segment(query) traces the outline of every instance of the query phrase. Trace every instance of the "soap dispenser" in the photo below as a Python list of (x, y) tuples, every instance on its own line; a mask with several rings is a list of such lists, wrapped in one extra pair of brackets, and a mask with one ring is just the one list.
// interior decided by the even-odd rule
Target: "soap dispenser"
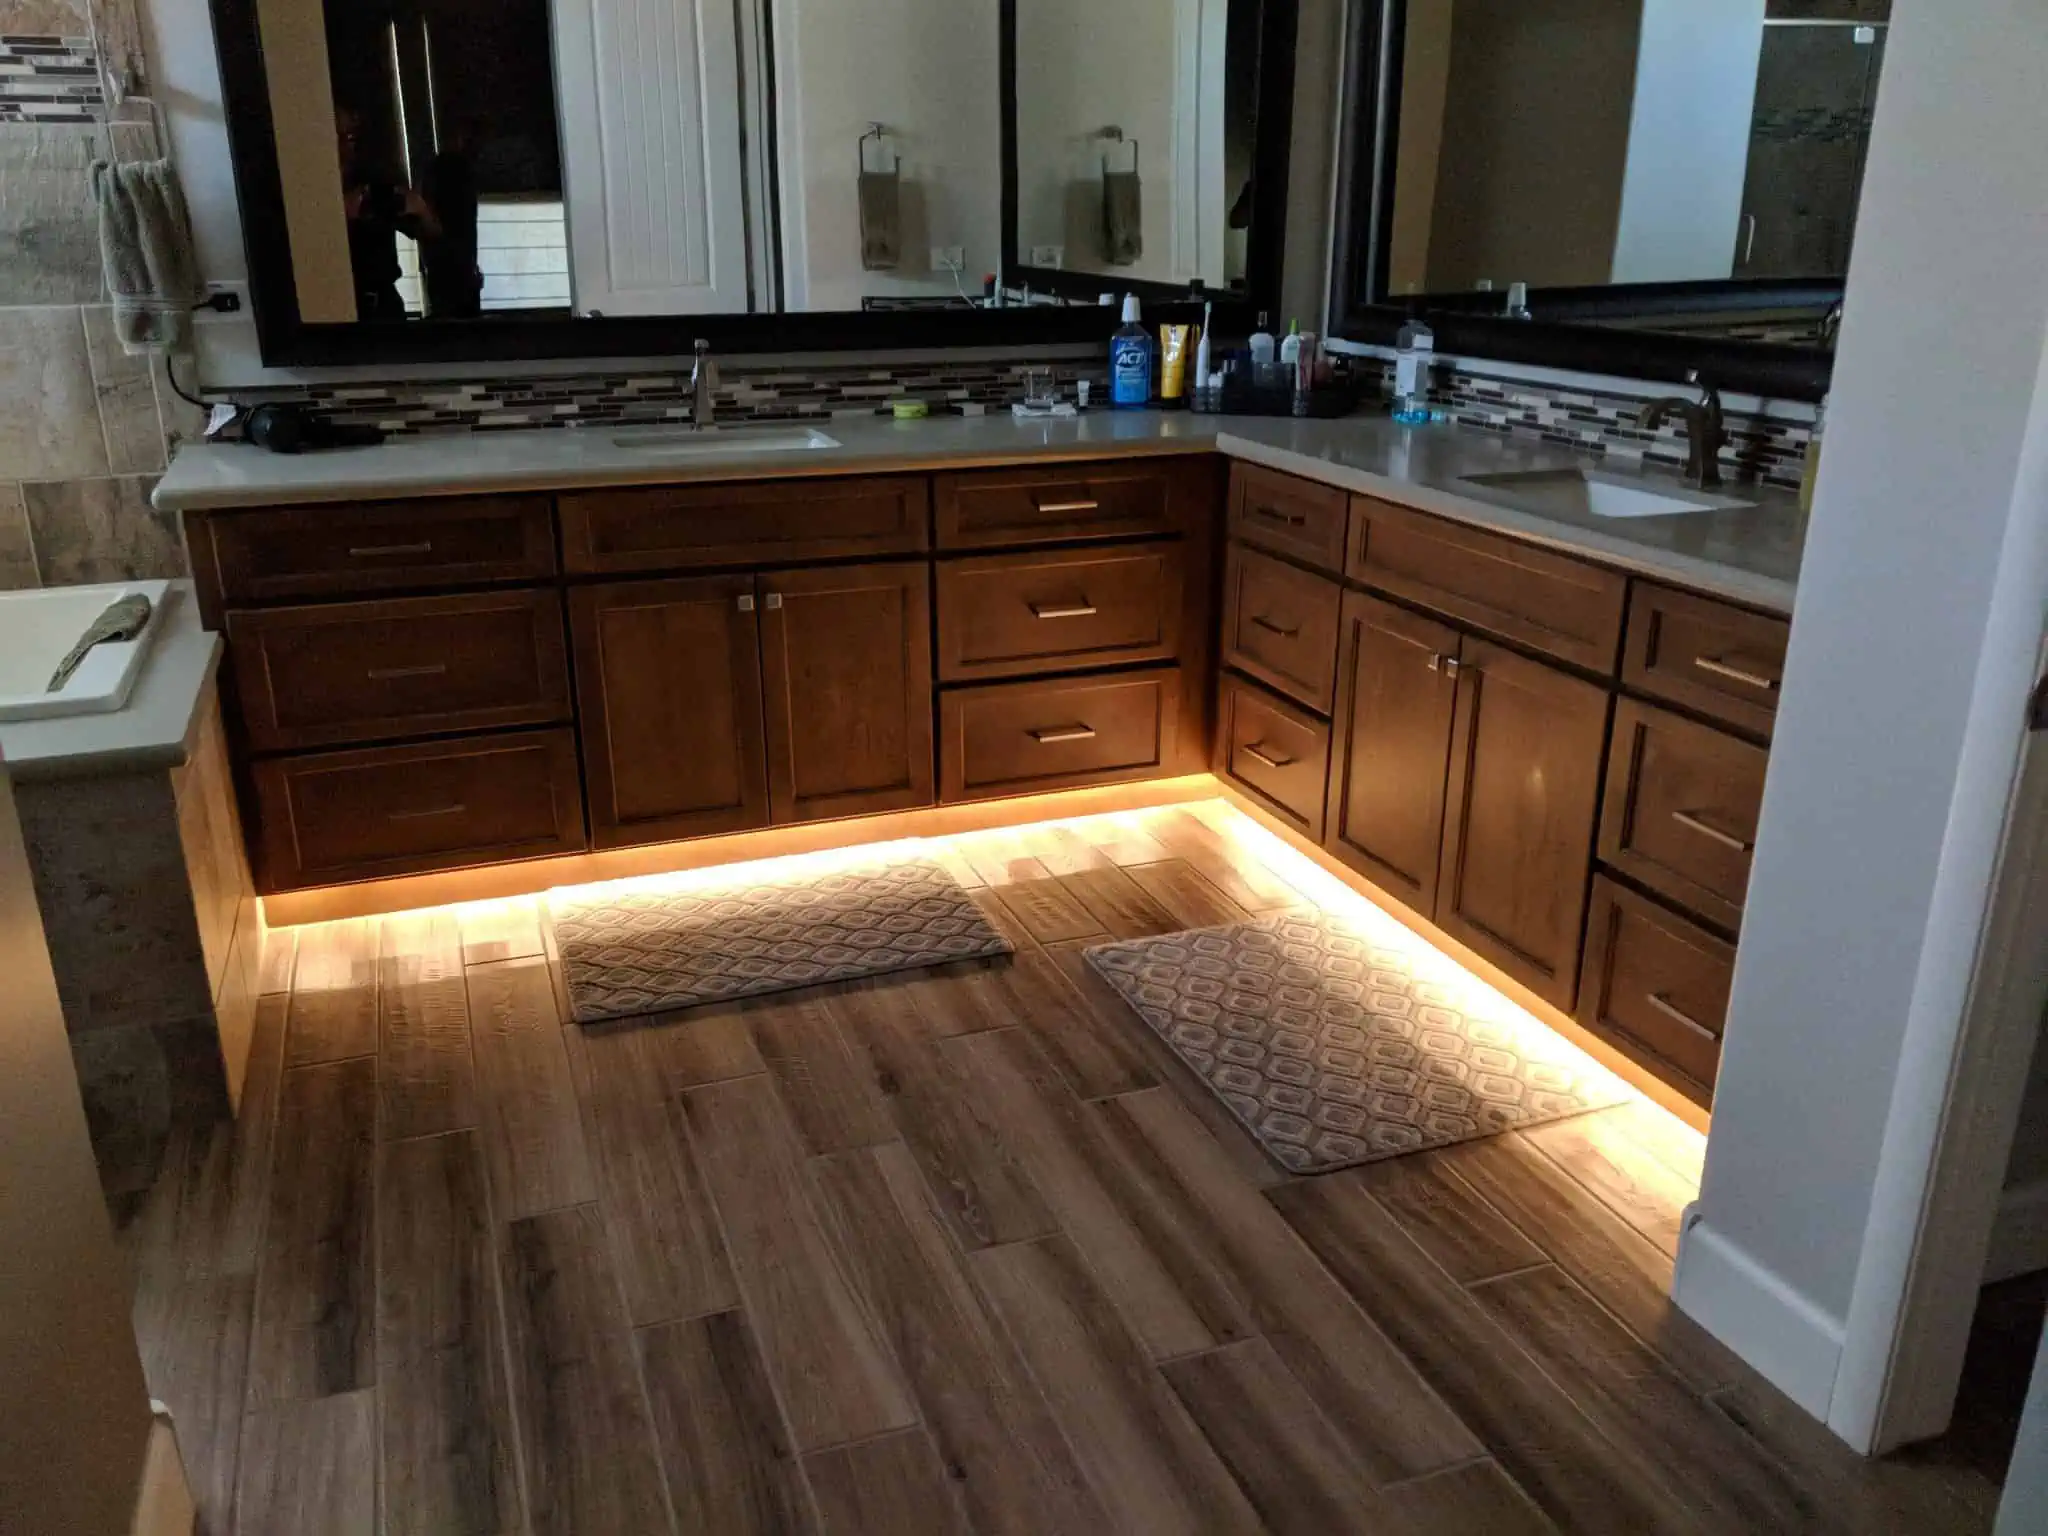
[(1127, 294), (1123, 302), (1122, 324), (1110, 339), (1110, 403), (1113, 409), (1142, 409), (1149, 403), (1152, 385), (1154, 343), (1142, 324), (1140, 299), (1134, 294)]

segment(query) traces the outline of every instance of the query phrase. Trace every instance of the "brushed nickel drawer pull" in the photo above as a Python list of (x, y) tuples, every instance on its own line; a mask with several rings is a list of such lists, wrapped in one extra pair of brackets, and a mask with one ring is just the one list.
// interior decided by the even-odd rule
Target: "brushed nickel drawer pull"
[(750, 613), (756, 610), (756, 600), (753, 594), (742, 594), (737, 597), (737, 611), (744, 613)]
[(417, 820), (464, 814), (468, 808), (462, 802), (451, 805), (423, 810), (387, 813), (387, 820), (395, 822)]
[(1710, 1030), (1671, 1003), (1665, 994), (1656, 992), (1645, 993), (1646, 1000), (1657, 1012), (1709, 1042), (1718, 1043), (1718, 1037)]
[(366, 672), (366, 678), (375, 681), (395, 680), (444, 675), (449, 670), (446, 663), (434, 663), (413, 666), (371, 669)]
[(1295, 764), (1299, 760), (1294, 758), (1278, 758), (1265, 751), (1260, 743), (1250, 743), (1242, 746), (1241, 750), (1256, 762), (1272, 770), (1282, 770)]
[(1281, 638), (1290, 640), (1299, 638), (1301, 632), (1299, 627), (1286, 628), (1261, 615), (1253, 615), (1249, 622)]
[(769, 611), (780, 611), (784, 605), (783, 594), (771, 592), (766, 594), (763, 599), (763, 606)]
[(1087, 602), (1084, 598), (1080, 603), (1071, 605), (1059, 605), (1032, 603), (1027, 604), (1034, 617), (1041, 620), (1052, 620), (1096, 616), (1099, 610), (1096, 606)]
[(432, 540), (389, 545), (351, 547), (347, 551), (350, 557), (359, 559), (432, 554), (434, 546)]
[(1754, 844), (1714, 826), (1695, 813), (1683, 810), (1674, 810), (1671, 814), (1671, 819), (1678, 824), (1732, 851), (1749, 855), (1753, 850)]
[(1034, 502), (1035, 510), (1041, 514), (1082, 513), (1099, 510), (1099, 501), (1094, 499), (1083, 499), (1070, 501), (1052, 502)]
[(1025, 733), (1040, 744), (1057, 744), (1094, 739), (1098, 733), (1093, 727), (1084, 724), (1068, 727), (1055, 727), (1031, 729)]
[(1253, 505), (1248, 509), (1253, 516), (1291, 527), (1304, 527), (1308, 520), (1306, 514), (1296, 513), (1284, 513), (1274, 508), (1261, 505)]
[(1694, 659), (1694, 666), (1712, 675), (1736, 682), (1768, 692), (1776, 692), (1780, 686), (1780, 679), (1742, 668), (1717, 657), (1699, 656)]

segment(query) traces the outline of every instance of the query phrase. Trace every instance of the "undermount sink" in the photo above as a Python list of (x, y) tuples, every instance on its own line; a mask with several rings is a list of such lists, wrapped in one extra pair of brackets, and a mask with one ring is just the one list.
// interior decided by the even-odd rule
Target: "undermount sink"
[(1527, 505), (1531, 510), (1619, 519), (1653, 517), (1739, 509), (1754, 506), (1752, 502), (1693, 491), (1671, 492), (1646, 487), (1639, 482), (1574, 468), (1562, 468), (1482, 474), (1462, 477), (1466, 483), (1491, 489)]
[(621, 432), (611, 439), (614, 446), (627, 449), (657, 451), (672, 455), (726, 456), (735, 454), (797, 452), (841, 447), (838, 440), (814, 429), (750, 429), (681, 427)]

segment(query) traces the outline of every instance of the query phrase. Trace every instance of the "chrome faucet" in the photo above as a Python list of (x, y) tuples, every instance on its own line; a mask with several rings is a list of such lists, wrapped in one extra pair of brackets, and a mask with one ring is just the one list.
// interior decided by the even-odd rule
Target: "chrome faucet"
[(1642, 408), (1639, 418), (1642, 429), (1655, 431), (1673, 411), (1679, 413), (1685, 420), (1689, 451), (1684, 473), (1689, 486), (1704, 490), (1716, 490), (1722, 485), (1719, 463), (1720, 451), (1726, 439), (1722, 401), (1717, 389), (1703, 383), (1696, 369), (1687, 375), (1687, 382), (1700, 389), (1698, 400), (1676, 395), (1653, 400)]
[(709, 341), (699, 338), (694, 343), (695, 360), (691, 376), (692, 398), (692, 420), (698, 429), (708, 429), (714, 425), (714, 409), (713, 394), (718, 382), (718, 367), (711, 354)]

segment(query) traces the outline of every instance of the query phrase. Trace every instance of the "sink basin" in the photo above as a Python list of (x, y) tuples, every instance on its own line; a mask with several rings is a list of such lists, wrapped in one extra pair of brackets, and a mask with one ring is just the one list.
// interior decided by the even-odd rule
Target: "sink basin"
[(619, 433), (611, 439), (614, 446), (634, 450), (657, 451), (670, 455), (719, 457), (739, 454), (797, 452), (841, 447), (838, 440), (814, 429), (682, 428), (656, 428)]
[(1654, 517), (1739, 509), (1755, 503), (1691, 490), (1670, 492), (1627, 479), (1607, 476), (1576, 468), (1563, 468), (1463, 476), (1466, 483), (1498, 491), (1536, 511), (1616, 519)]

